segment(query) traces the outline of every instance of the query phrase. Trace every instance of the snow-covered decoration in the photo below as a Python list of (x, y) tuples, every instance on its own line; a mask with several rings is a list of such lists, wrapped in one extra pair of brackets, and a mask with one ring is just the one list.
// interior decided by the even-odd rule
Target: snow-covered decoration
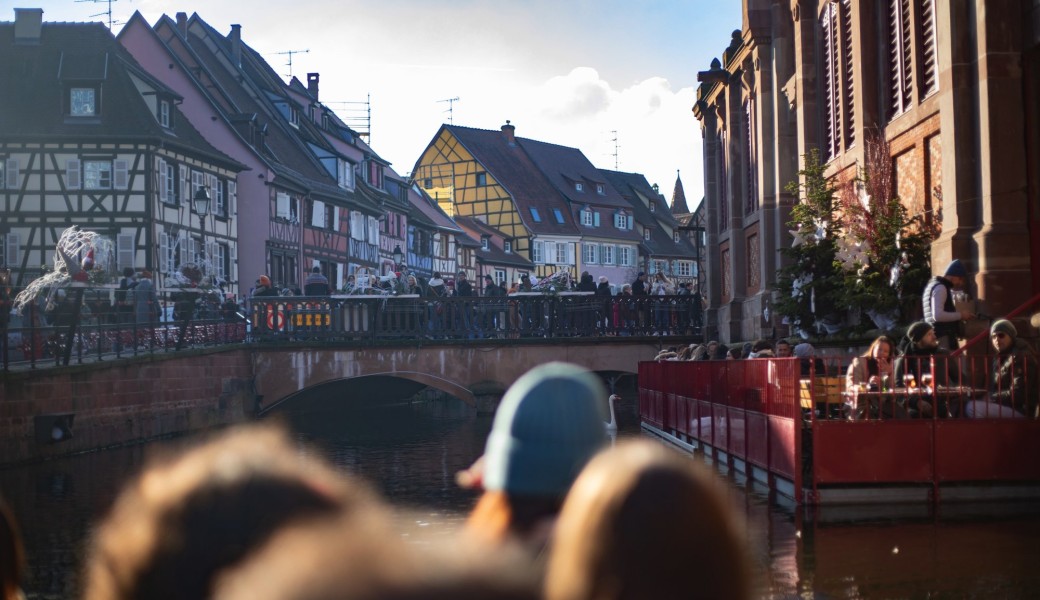
[(565, 270), (561, 270), (543, 278), (532, 284), (532, 291), (542, 293), (551, 294), (571, 290), (571, 278), (569, 272)]
[(111, 278), (109, 268), (113, 255), (113, 243), (96, 232), (81, 230), (75, 225), (63, 231), (56, 244), (53, 270), (33, 281), (15, 298), (14, 305), (17, 310), (21, 310), (46, 292), (48, 301), (56, 295), (58, 290), (74, 285), (83, 286), (90, 284), (99, 285), (108, 282)]
[(839, 238), (836, 242), (837, 251), (835, 257), (841, 264), (843, 270), (847, 272), (859, 271), (861, 274), (869, 265), (869, 244), (870, 243), (847, 236)]
[(812, 243), (817, 240), (814, 230), (803, 224), (796, 230), (789, 230), (789, 233), (793, 236), (792, 247), (797, 247), (807, 243)]

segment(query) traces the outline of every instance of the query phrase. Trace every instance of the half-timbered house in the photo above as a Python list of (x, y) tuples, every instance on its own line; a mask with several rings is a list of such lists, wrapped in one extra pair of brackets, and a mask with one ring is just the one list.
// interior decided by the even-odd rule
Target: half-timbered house
[[(16, 9), (15, 23), (0, 23), (0, 143), (2, 219), (0, 225), (4, 251), (2, 262), (12, 268), (16, 283), (24, 284), (38, 276), (42, 266), (52, 264), (56, 242), (63, 230), (72, 225), (97, 232), (112, 241), (115, 256), (103, 264), (113, 274), (126, 267), (168, 274), (181, 263), (196, 262), (213, 271), (205, 273), (234, 285), (238, 278), (234, 261), (237, 239), (236, 206), (236, 173), (244, 167), (209, 143), (177, 107), (184, 98), (144, 70), (101, 23), (43, 23), (41, 9)], [(204, 188), (211, 198), (210, 219), (192, 213), (191, 199)]]

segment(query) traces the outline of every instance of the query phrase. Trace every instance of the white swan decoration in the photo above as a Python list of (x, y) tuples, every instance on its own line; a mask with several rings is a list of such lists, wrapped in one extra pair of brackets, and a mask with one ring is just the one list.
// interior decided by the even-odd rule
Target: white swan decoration
[(620, 400), (620, 396), (616, 394), (611, 394), (608, 398), (608, 404), (610, 417), (610, 421), (604, 424), (607, 432), (617, 432), (617, 426), (614, 403)]

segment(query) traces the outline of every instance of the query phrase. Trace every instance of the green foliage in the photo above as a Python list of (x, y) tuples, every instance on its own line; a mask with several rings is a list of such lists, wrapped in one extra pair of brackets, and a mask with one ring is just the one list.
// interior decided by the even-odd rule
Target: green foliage
[(802, 200), (792, 208), (790, 226), (795, 233), (795, 245), (781, 248), (781, 253), (791, 261), (778, 272), (777, 287), (780, 294), (775, 305), (777, 312), (788, 319), (794, 328), (810, 332), (815, 331), (817, 320), (827, 320), (844, 314), (839, 308), (844, 300), (844, 276), (836, 261), (836, 242), (839, 231), (839, 223), (835, 213), (836, 206), (835, 197), (836, 191), (824, 175), (825, 166), (821, 161), (816, 149), (804, 156), (804, 166), (799, 173), (801, 182), (791, 182), (787, 187), (788, 191), (799, 196)]

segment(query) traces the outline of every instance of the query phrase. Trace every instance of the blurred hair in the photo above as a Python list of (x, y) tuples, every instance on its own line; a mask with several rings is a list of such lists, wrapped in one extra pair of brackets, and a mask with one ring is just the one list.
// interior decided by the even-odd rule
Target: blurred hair
[(535, 545), (539, 544), (547, 532), (542, 529), (549, 525), (558, 513), (562, 504), (562, 499), (557, 497), (511, 494), (504, 491), (485, 491), (477, 502), (466, 523), (467, 532), (477, 539), (494, 544), (504, 543), (508, 540), (531, 540)]
[(743, 542), (744, 533), (712, 473), (702, 465), (656, 443), (637, 441), (622, 443), (594, 458), (577, 480), (563, 505), (549, 559), (545, 590), (547, 600), (675, 598), (744, 600), (749, 597), (749, 570)]
[(0, 600), (15, 600), (22, 597), (20, 589), (25, 566), (25, 555), (18, 526), (13, 514), (8, 505), (0, 497)]
[(152, 461), (138, 477), (124, 488), (111, 510), (94, 535), (86, 562), (85, 600), (192, 599), (209, 597), (214, 577), (222, 570), (235, 565), (286, 524), (323, 516), (329, 516), (376, 506), (375, 498), (358, 482), (350, 482), (319, 460), (302, 454), (279, 428), (271, 426), (236, 429), (182, 453)]
[(875, 350), (880, 344), (885, 343), (889, 344), (890, 354), (890, 359), (894, 360), (896, 356), (896, 343), (889, 337), (885, 335), (881, 335), (874, 340), (863, 354), (864, 357), (874, 357)]

